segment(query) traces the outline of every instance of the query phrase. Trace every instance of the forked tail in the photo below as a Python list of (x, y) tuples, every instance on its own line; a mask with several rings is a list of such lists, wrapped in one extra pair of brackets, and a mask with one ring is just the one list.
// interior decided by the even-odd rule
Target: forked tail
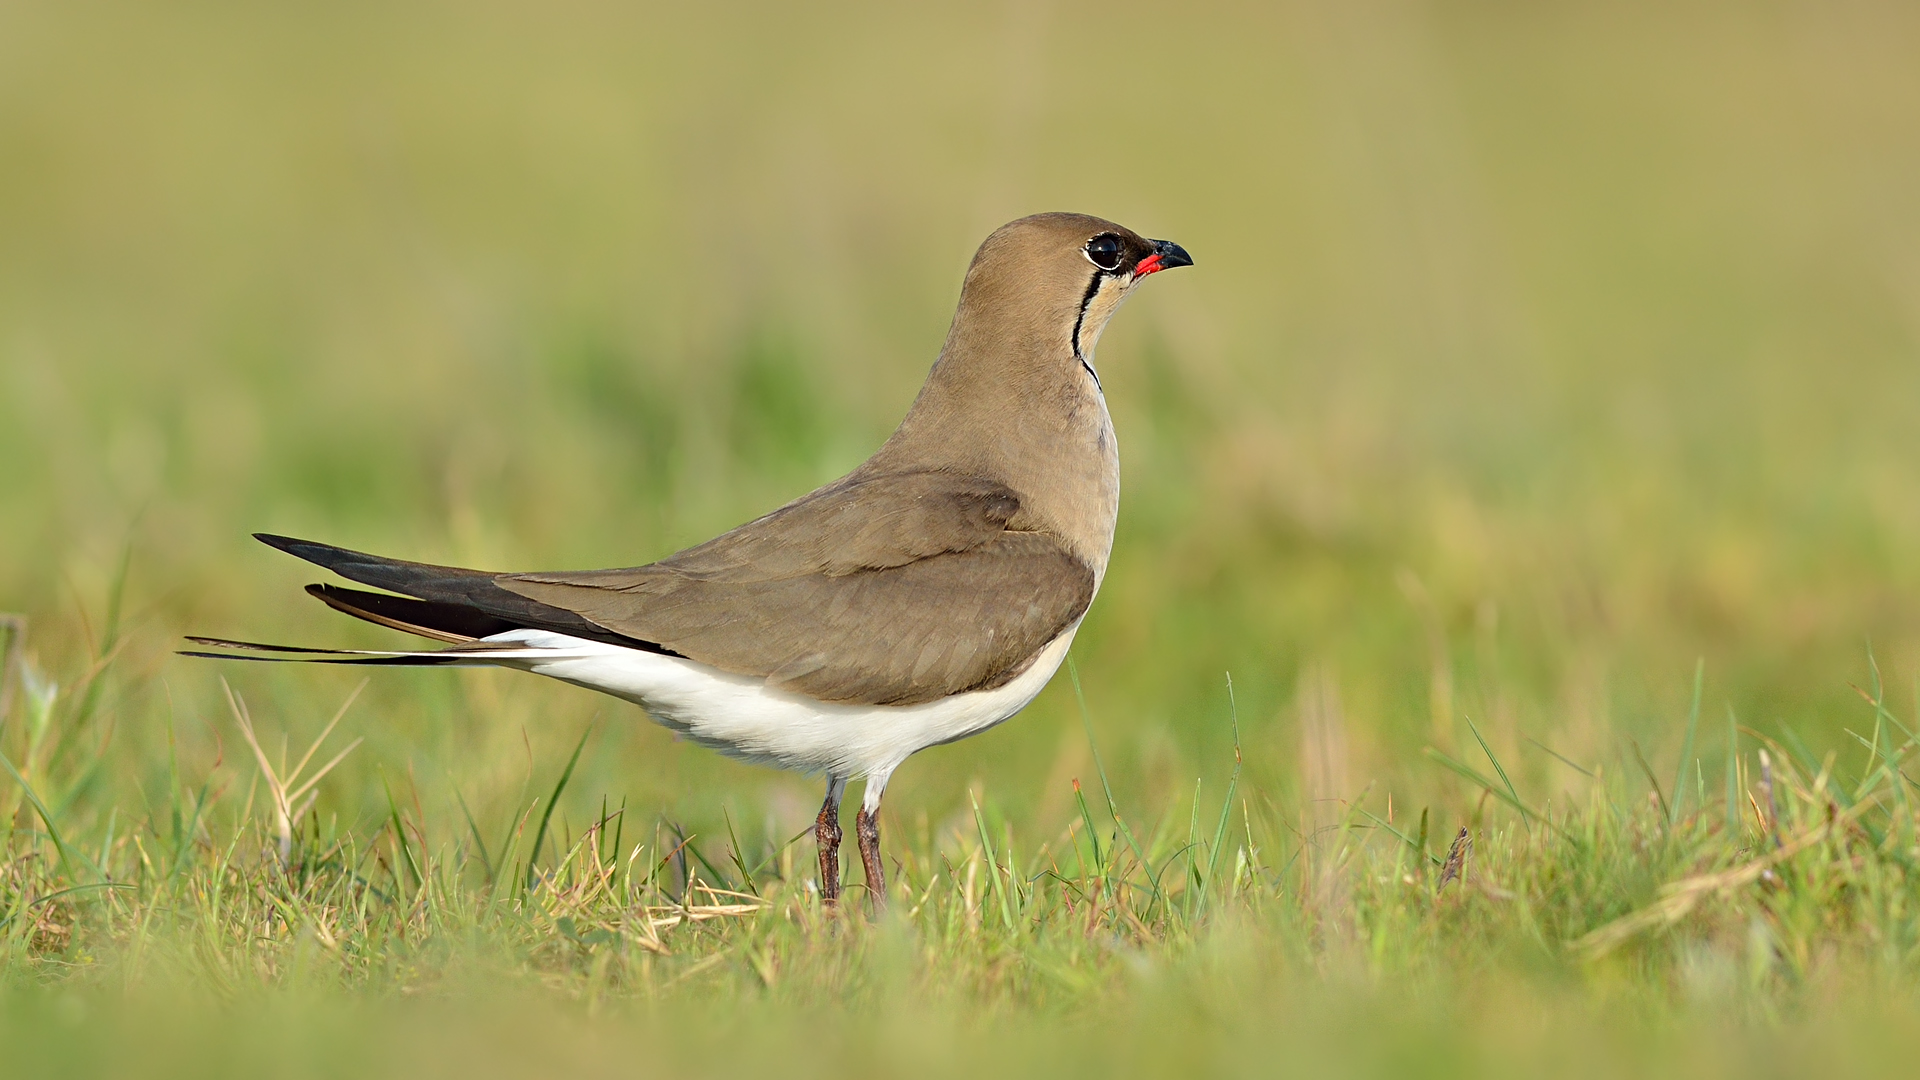
[(217, 659), (269, 662), (296, 662), (353, 665), (404, 666), (490, 665), (538, 657), (551, 657), (555, 650), (513, 642), (471, 641), (438, 650), (401, 651), (325, 649), (277, 645), (189, 635), (187, 641), (209, 648), (202, 650), (179, 650), (178, 655)]
[(659, 645), (626, 637), (591, 622), (577, 613), (546, 605), (501, 588), (490, 572), (393, 560), (329, 545), (268, 534), (255, 534), (263, 542), (356, 581), (406, 594), (379, 593), (324, 584), (308, 585), (307, 592), (334, 609), (369, 622), (450, 644), (442, 650), (343, 650), (274, 645), (201, 636), (188, 636), (187, 641), (221, 651), (181, 650), (181, 655), (219, 659), (387, 666), (488, 665), (554, 654), (555, 649), (496, 639), (520, 630), (542, 631), (649, 652), (677, 655)]

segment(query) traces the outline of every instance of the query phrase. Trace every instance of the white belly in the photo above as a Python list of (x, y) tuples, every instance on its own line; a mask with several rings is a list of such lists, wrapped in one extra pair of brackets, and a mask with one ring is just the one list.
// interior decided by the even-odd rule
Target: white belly
[(1077, 622), (1036, 656), (1029, 668), (1001, 687), (908, 706), (831, 704), (767, 686), (765, 680), (728, 673), (690, 660), (599, 643), (547, 631), (514, 630), (486, 640), (523, 644), (539, 651), (498, 662), (602, 692), (639, 704), (660, 724), (737, 759), (842, 778), (868, 777), (870, 791), (915, 751), (984, 731), (1015, 714), (1038, 694), (1062, 662), (1077, 630)]

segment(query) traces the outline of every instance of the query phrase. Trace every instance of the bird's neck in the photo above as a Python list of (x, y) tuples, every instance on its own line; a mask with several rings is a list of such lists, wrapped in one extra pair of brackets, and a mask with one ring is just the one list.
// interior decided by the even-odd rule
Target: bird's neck
[(1112, 424), (1098, 380), (1072, 351), (1063, 334), (1058, 342), (1031, 335), (991, 343), (963, 338), (958, 324), (917, 399), (898, 429), (867, 466), (879, 472), (938, 469), (986, 478), (1004, 484), (1021, 498), (1021, 511), (1009, 526), (1056, 535), (1102, 577), (1110, 554), (1119, 498), (1118, 453)]

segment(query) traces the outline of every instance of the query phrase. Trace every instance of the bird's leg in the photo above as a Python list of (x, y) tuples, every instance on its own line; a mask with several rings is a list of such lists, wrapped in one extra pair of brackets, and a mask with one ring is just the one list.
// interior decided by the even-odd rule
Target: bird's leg
[(877, 825), (877, 809), (871, 810), (863, 806), (856, 815), (856, 833), (864, 866), (867, 888), (875, 908), (885, 907), (887, 898), (884, 866), (881, 858), (879, 833)]
[(816, 820), (815, 832), (818, 850), (820, 895), (825, 904), (832, 905), (837, 902), (840, 890), (840, 867), (838, 850), (842, 835), (837, 816), (837, 808), (840, 785), (831, 783), (827, 797)]

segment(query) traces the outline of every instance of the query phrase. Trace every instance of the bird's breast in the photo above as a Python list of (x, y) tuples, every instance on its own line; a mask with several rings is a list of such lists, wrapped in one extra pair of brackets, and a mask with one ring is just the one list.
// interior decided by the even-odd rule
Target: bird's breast
[(1066, 414), (1067, 420), (1048, 459), (1049, 466), (1033, 475), (1027, 497), (1057, 522), (1056, 527), (1074, 549), (1094, 570), (1097, 582), (1103, 576), (1111, 550), (1119, 506), (1120, 482), (1117, 438), (1104, 398), (1088, 379), (1089, 390)]

